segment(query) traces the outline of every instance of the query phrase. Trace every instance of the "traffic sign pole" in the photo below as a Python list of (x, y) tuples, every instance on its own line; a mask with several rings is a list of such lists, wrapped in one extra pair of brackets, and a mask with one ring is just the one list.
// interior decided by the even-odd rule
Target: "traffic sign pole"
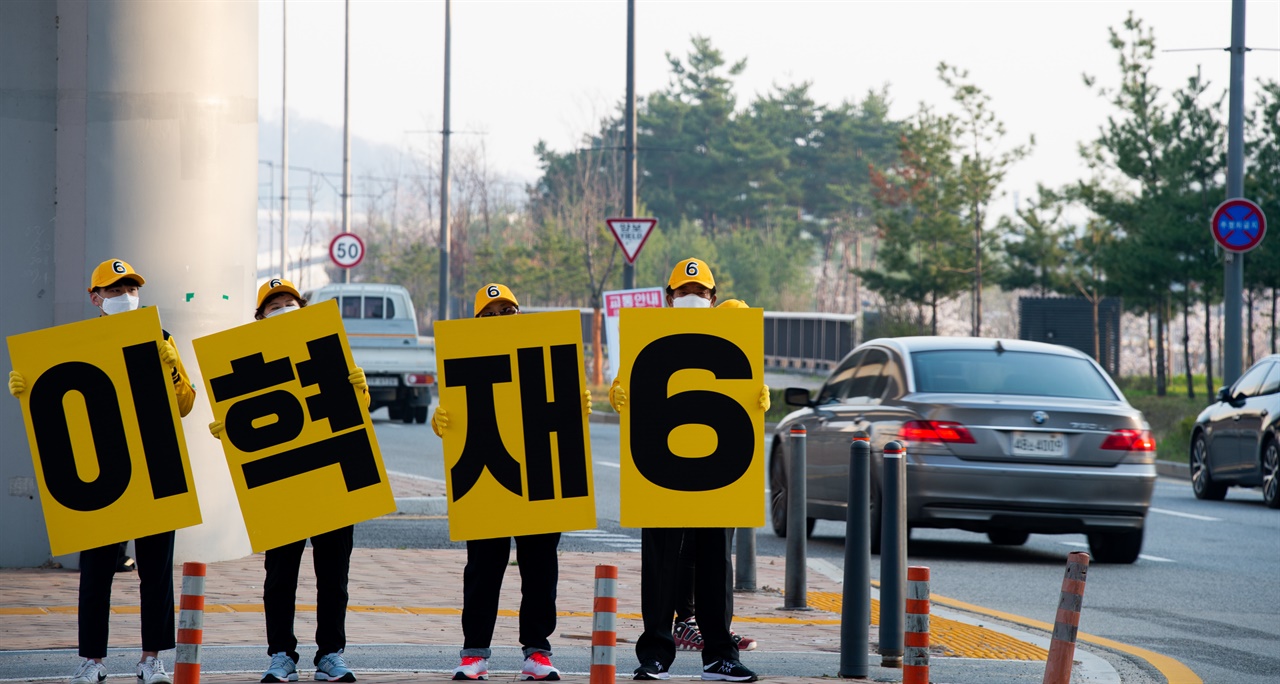
[[(636, 111), (635, 86), (635, 0), (627, 0), (627, 50), (625, 148), (625, 201), (624, 212), (628, 217), (635, 216), (636, 186)], [(634, 258), (629, 258), (624, 265), (624, 289), (635, 289), (635, 279)]]
[[(1228, 199), (1243, 197), (1243, 135), (1245, 28), (1245, 0), (1232, 0), (1232, 15), (1230, 55), (1227, 185), (1226, 192)], [(1227, 251), (1224, 260), (1224, 301), (1223, 382), (1228, 386), (1239, 377), (1242, 369), (1242, 323), (1241, 318), (1243, 279), (1243, 256)]]

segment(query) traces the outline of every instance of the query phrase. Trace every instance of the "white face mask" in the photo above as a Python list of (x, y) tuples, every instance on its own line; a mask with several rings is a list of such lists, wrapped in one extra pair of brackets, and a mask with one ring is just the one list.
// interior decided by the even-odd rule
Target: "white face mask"
[(101, 309), (104, 313), (110, 315), (136, 310), (139, 305), (139, 296), (125, 293), (114, 297), (102, 299)]
[(269, 318), (279, 314), (298, 310), (300, 307), (295, 304), (289, 304), (265, 314), (264, 313), (264, 318)]
[(673, 308), (710, 308), (711, 304), (710, 300), (697, 295), (690, 294), (679, 297), (673, 299)]

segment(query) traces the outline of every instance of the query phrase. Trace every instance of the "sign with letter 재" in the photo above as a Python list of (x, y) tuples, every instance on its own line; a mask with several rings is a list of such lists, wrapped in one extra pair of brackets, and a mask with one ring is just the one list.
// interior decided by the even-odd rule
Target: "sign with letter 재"
[(763, 309), (633, 309), (621, 310), (621, 385), (628, 395), (621, 417), (621, 525), (627, 527), (757, 527), (764, 524), (764, 412), (758, 404), (763, 384)]
[(263, 551), (390, 513), (396, 508), (368, 411), (347, 377), (354, 366), (335, 300), (328, 300), (285, 315), (264, 319), (192, 341), (215, 419), (224, 422), (223, 446), (253, 551)]
[(437, 321), (435, 341), (441, 406), (447, 409), (449, 422), (443, 436), (445, 473), (451, 540), (458, 541), (590, 529), (596, 526), (590, 443), (583, 397), (585, 386), (580, 315), (575, 309), (555, 312)]
[(201, 517), (172, 381), (159, 356), (157, 344), (162, 338), (158, 310), (152, 307), (7, 337), (13, 369), (22, 375), (27, 388), (20, 397), (52, 554), (61, 555), (199, 524)]

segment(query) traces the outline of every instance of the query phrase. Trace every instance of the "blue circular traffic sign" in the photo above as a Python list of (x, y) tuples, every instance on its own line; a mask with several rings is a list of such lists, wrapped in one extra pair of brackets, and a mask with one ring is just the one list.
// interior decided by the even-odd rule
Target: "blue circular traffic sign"
[(1211, 232), (1215, 240), (1226, 250), (1240, 253), (1249, 251), (1258, 246), (1266, 233), (1266, 221), (1264, 213), (1258, 205), (1246, 199), (1231, 199), (1220, 204), (1214, 212), (1211, 221)]

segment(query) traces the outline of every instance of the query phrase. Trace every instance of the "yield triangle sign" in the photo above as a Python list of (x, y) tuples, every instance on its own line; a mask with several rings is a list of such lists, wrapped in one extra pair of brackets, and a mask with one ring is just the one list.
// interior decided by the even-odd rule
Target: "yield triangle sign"
[(628, 263), (634, 264), (636, 258), (652, 230), (656, 225), (658, 219), (650, 218), (607, 218), (606, 223), (623, 251)]

